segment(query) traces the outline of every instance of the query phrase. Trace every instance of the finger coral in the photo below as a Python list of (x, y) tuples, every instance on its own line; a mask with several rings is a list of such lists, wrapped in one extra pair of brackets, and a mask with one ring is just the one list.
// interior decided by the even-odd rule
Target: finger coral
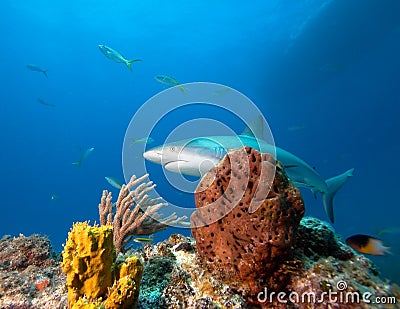
[[(253, 295), (259, 292), (266, 286), (272, 287), (278, 284), (281, 278), (275, 278), (276, 282), (271, 282), (274, 272), (281, 263), (290, 257), (291, 247), (296, 230), (305, 211), (303, 201), (299, 191), (288, 179), (284, 171), (276, 163), (276, 170), (274, 158), (267, 154), (262, 154), (251, 148), (232, 149), (220, 163), (204, 176), (198, 186), (195, 193), (196, 212), (191, 216), (192, 234), (196, 240), (197, 252), (201, 260), (214, 276), (238, 291), (246, 295)], [(254, 212), (248, 211), (253, 199), (265, 198)], [(231, 209), (227, 214), (212, 222), (212, 216), (217, 212)], [(210, 211), (198, 211), (202, 208), (212, 204)], [(248, 168), (237, 168), (232, 172), (233, 166), (240, 167), (248, 164)], [(273, 183), (269, 191), (268, 180), (273, 178)]]

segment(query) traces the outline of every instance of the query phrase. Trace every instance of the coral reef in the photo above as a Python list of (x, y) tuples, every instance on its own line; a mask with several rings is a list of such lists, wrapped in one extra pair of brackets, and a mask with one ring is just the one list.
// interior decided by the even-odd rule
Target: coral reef
[(133, 236), (142, 235), (149, 235), (164, 229), (170, 225), (174, 225), (185, 221), (187, 217), (177, 217), (175, 213), (164, 218), (156, 211), (169, 204), (162, 202), (162, 198), (150, 198), (147, 193), (154, 189), (155, 185), (152, 181), (144, 182), (148, 177), (148, 173), (138, 179), (134, 174), (130, 181), (120, 189), (119, 195), (115, 207), (115, 212), (113, 212), (112, 196), (110, 192), (104, 189), (99, 207), (100, 223), (102, 225), (109, 224), (113, 225), (114, 237), (114, 242), (116, 249), (116, 253), (122, 252), (128, 250), (127, 246)]
[[(288, 180), (280, 167), (269, 169), (275, 162), (268, 156), (261, 155), (249, 148), (244, 148), (239, 155), (234, 151), (214, 171), (215, 175), (204, 178), (196, 195), (196, 201), (200, 206), (191, 219), (197, 227), (192, 231), (197, 240), (177, 234), (171, 235), (168, 240), (152, 245), (148, 244), (140, 250), (124, 252), (126, 243), (123, 236), (119, 255), (115, 253), (113, 229), (117, 223), (120, 229), (129, 223), (136, 224), (135, 217), (139, 222), (136, 227), (153, 225), (154, 214), (153, 210), (135, 210), (153, 184), (141, 184), (135, 189), (136, 193), (128, 193), (130, 188), (124, 187), (125, 193), (120, 194), (117, 210), (114, 214), (111, 206), (111, 196), (106, 191), (100, 205), (101, 226), (89, 226), (86, 222), (74, 224), (65, 246), (61, 265), (48, 240), (37, 235), (13, 238), (6, 236), (0, 240), (0, 309), (60, 308), (103, 308), (107, 309), (124, 308), (159, 309), (164, 308), (210, 309), (215, 308), (241, 309), (272, 308), (366, 308), (400, 308), (400, 287), (380, 279), (378, 270), (371, 261), (355, 252), (337, 236), (330, 225), (315, 218), (303, 218), (304, 206), (298, 191)], [(238, 206), (214, 222), (210, 222), (212, 215), (199, 211), (211, 203), (225, 203), (229, 200), (238, 200)], [(243, 184), (241, 178), (244, 174), (229, 172), (229, 164), (239, 166), (247, 161), (252, 172), (248, 183)], [(267, 166), (265, 177), (274, 177), (272, 190), (262, 201), (259, 197), (266, 193), (266, 178), (258, 177), (261, 165)], [(253, 212), (249, 212), (249, 200), (261, 200), (261, 206)], [(235, 185), (231, 193), (223, 187), (229, 180)], [(235, 186), (242, 186), (244, 194), (237, 199)], [(128, 227), (119, 234), (129, 238), (133, 236)], [(141, 182), (144, 178), (131, 180), (132, 187)], [(205, 221), (210, 223), (203, 226), (197, 223)], [(62, 273), (61, 268), (66, 272), (67, 276)], [(262, 192), (258, 192), (260, 183)]]
[[(196, 209), (200, 209), (213, 203), (213, 210), (206, 212), (196, 211), (191, 218), (192, 225), (198, 226), (197, 222), (211, 221), (207, 216), (213, 216), (215, 212), (224, 211), (231, 201), (238, 201), (234, 208), (223, 217), (203, 226), (192, 228), (192, 234), (196, 240), (197, 252), (203, 263), (214, 276), (245, 295), (254, 295), (262, 291), (265, 286), (275, 289), (281, 289), (287, 282), (282, 273), (278, 275), (276, 271), (284, 261), (291, 257), (291, 248), (296, 231), (305, 210), (300, 193), (289, 181), (284, 172), (278, 165), (276, 169), (272, 168), (275, 164), (274, 158), (267, 154), (261, 154), (250, 147), (230, 151), (219, 164), (203, 177), (195, 192)], [(259, 199), (261, 191), (270, 177), (274, 177), (272, 188), (264, 197), (261, 206), (255, 211), (250, 213), (249, 208), (252, 201)], [(250, 173), (244, 168), (240, 168), (247, 160)], [(235, 196), (241, 193), (239, 188), (245, 188), (243, 196)], [(262, 171), (262, 166), (268, 167)]]
[(195, 251), (195, 244), (193, 238), (181, 236), (183, 235), (174, 234), (168, 239), (153, 246), (147, 245), (142, 253), (145, 267), (140, 292), (138, 308), (145, 309), (168, 308), (190, 308), (194, 309), (211, 308), (247, 308), (246, 302), (241, 295), (237, 294), (228, 286), (212, 277), (211, 273), (202, 268)]
[[(345, 245), (340, 238), (336, 235), (332, 226), (328, 223), (312, 217), (304, 217), (299, 226), (295, 240), (294, 251), (295, 255), (299, 255), (301, 257), (305, 256), (309, 259), (317, 260), (321, 257), (326, 257), (330, 256), (342, 260), (346, 260), (352, 258), (354, 254), (354, 252), (349, 246)], [(297, 252), (300, 250), (304, 250), (304, 252)], [(322, 242), (325, 246), (320, 246)]]
[[(309, 295), (313, 293), (320, 297), (329, 290), (336, 291), (339, 282), (347, 282), (347, 292), (372, 293), (371, 302), (377, 297), (395, 297), (398, 303), (382, 305), (362, 302), (342, 302), (326, 299), (322, 302), (292, 302), (286, 299), (287, 303), (278, 300), (277, 294), (268, 294), (265, 300), (258, 305), (250, 305), (242, 295), (214, 277), (208, 270), (201, 267), (201, 263), (195, 252), (195, 243), (192, 238), (173, 234), (168, 240), (152, 245), (146, 245), (143, 251), (137, 252), (143, 260), (144, 267), (140, 290), (138, 308), (145, 309), (177, 308), (198, 309), (225, 308), (231, 309), (264, 308), (352, 308), (356, 309), (365, 308), (386, 308), (390, 309), (400, 308), (400, 288), (379, 278), (377, 270), (367, 258), (352, 251), (348, 246), (332, 233), (331, 227), (323, 222), (312, 218), (303, 218), (298, 229), (299, 237), (306, 231), (311, 231), (306, 240), (294, 243), (294, 257), (282, 264), (281, 271), (291, 275), (287, 287), (281, 292)], [(46, 238), (35, 235), (28, 237), (21, 236), (16, 238), (7, 237), (0, 240), (1, 251), (0, 268), (0, 309), (56, 308), (61, 309), (67, 308), (67, 291), (65, 285), (65, 277)], [(27, 252), (28, 246), (38, 252), (48, 252), (47, 257), (43, 256), (39, 259), (29, 260), (25, 267), (9, 269), (11, 259), (20, 260)], [(51, 284), (38, 291), (34, 285), (35, 279), (41, 277), (48, 277)], [(334, 257), (328, 253), (320, 255), (309, 248), (310, 244), (315, 248), (335, 248)], [(84, 299), (78, 302), (83, 308), (97, 308), (95, 304), (91, 307)], [(315, 225), (317, 232), (312, 232)], [(10, 252), (10, 259), (6, 256)], [(100, 308), (101, 302), (96, 304)], [(263, 293), (260, 298), (266, 297)], [(125, 256), (120, 260), (126, 260)]]
[(23, 235), (13, 238), (8, 235), (0, 238), (0, 309), (57, 308), (62, 309), (67, 308), (67, 290), (65, 284), (65, 277), (59, 265), (59, 256), (53, 251), (49, 240), (45, 237), (34, 235), (27, 237)]
[[(348, 246), (332, 233), (332, 229), (328, 224), (313, 218), (304, 218), (301, 222), (297, 232), (299, 237), (306, 230), (311, 229), (314, 224), (318, 232), (310, 234), (306, 242), (293, 242), (294, 253), (292, 258), (282, 263), (276, 272), (284, 273), (289, 276), (286, 287), (280, 291), (263, 290), (259, 295), (260, 301), (256, 304), (226, 284), (215, 278), (214, 274), (203, 268), (201, 261), (193, 249), (196, 245), (191, 238), (178, 235), (173, 235), (167, 240), (153, 246), (147, 245), (143, 253), (145, 268), (138, 308), (148, 309), (163, 308), (186, 308), (190, 309), (209, 308), (342, 308), (400, 308), (400, 304), (378, 305), (361, 301), (346, 302), (346, 292), (371, 293), (371, 302), (378, 296), (395, 299), (400, 302), (400, 293), (399, 288), (396, 284), (391, 285), (379, 278), (378, 273), (371, 262), (363, 256), (353, 252)], [(343, 292), (344, 299), (331, 300), (327, 297), (321, 301), (321, 297), (330, 290), (338, 293), (338, 284), (346, 282), (347, 287)], [(335, 248), (335, 257), (328, 254), (319, 256), (308, 250), (308, 243), (316, 247), (322, 247)], [(300, 295), (299, 302), (293, 297), (294, 302), (290, 302), (289, 295)], [(277, 296), (278, 292), (285, 293), (286, 297), (280, 301)], [(159, 271), (155, 273), (145, 270), (149, 267)], [(316, 299), (313, 303), (311, 295), (315, 295)], [(152, 296), (152, 303), (147, 301)], [(319, 233), (323, 229), (326, 233)], [(158, 281), (159, 276), (164, 279)], [(304, 294), (305, 301), (301, 300)], [(327, 237), (329, 233), (333, 238)]]

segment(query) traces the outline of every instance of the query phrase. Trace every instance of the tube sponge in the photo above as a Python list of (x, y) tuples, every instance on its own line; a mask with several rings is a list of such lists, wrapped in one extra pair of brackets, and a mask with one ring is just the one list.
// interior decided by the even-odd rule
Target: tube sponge
[(63, 260), (61, 265), (63, 271), (67, 276), (68, 300), (69, 307), (72, 307), (80, 298), (84, 298), (88, 300), (95, 300), (100, 297), (105, 298), (107, 294), (108, 289), (112, 284), (112, 274), (113, 252), (114, 248), (113, 243), (113, 234), (111, 225), (97, 226), (89, 226), (87, 222), (79, 222), (74, 224), (70, 232), (62, 254)]
[(116, 273), (117, 279), (114, 284), (112, 288), (109, 290), (109, 294), (105, 302), (105, 308), (117, 308), (121, 309), (130, 308), (136, 308), (139, 296), (140, 281), (142, 277), (143, 271), (143, 266), (138, 257), (128, 257), (124, 263), (117, 267)]

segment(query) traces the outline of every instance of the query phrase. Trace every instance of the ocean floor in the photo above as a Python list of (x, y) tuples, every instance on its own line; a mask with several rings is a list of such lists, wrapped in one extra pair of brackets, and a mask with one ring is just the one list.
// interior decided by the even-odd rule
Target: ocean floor
[[(307, 217), (302, 219), (293, 249), (293, 256), (283, 263), (278, 273), (287, 275), (288, 280), (283, 291), (265, 291), (257, 295), (243, 295), (220, 281), (202, 264), (196, 253), (196, 247), (194, 239), (177, 234), (171, 235), (169, 239), (152, 245), (146, 245), (143, 249), (128, 253), (132, 255), (138, 255), (144, 264), (144, 273), (141, 284), (138, 308), (148, 309), (167, 308), (303, 308), (400, 308), (400, 287), (379, 277), (379, 272), (371, 261), (362, 255), (357, 254), (336, 236), (328, 224), (315, 218)], [(65, 277), (60, 266), (60, 254), (54, 252), (48, 239), (38, 235), (25, 236), (21, 235), (17, 237), (3, 236), (0, 241), (0, 309), (48, 308), (67, 308), (67, 290), (65, 284)], [(394, 304), (378, 304), (377, 302), (398, 302)], [(329, 299), (329, 291), (337, 293)]]

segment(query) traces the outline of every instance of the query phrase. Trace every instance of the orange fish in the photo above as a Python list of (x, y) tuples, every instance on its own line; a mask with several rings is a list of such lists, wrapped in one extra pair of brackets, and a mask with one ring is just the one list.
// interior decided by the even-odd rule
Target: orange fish
[(372, 237), (367, 235), (358, 234), (350, 237), (346, 239), (346, 243), (352, 248), (356, 251), (364, 254), (379, 255), (383, 255), (386, 253), (390, 253), (389, 248), (390, 247), (385, 247), (380, 239)]

